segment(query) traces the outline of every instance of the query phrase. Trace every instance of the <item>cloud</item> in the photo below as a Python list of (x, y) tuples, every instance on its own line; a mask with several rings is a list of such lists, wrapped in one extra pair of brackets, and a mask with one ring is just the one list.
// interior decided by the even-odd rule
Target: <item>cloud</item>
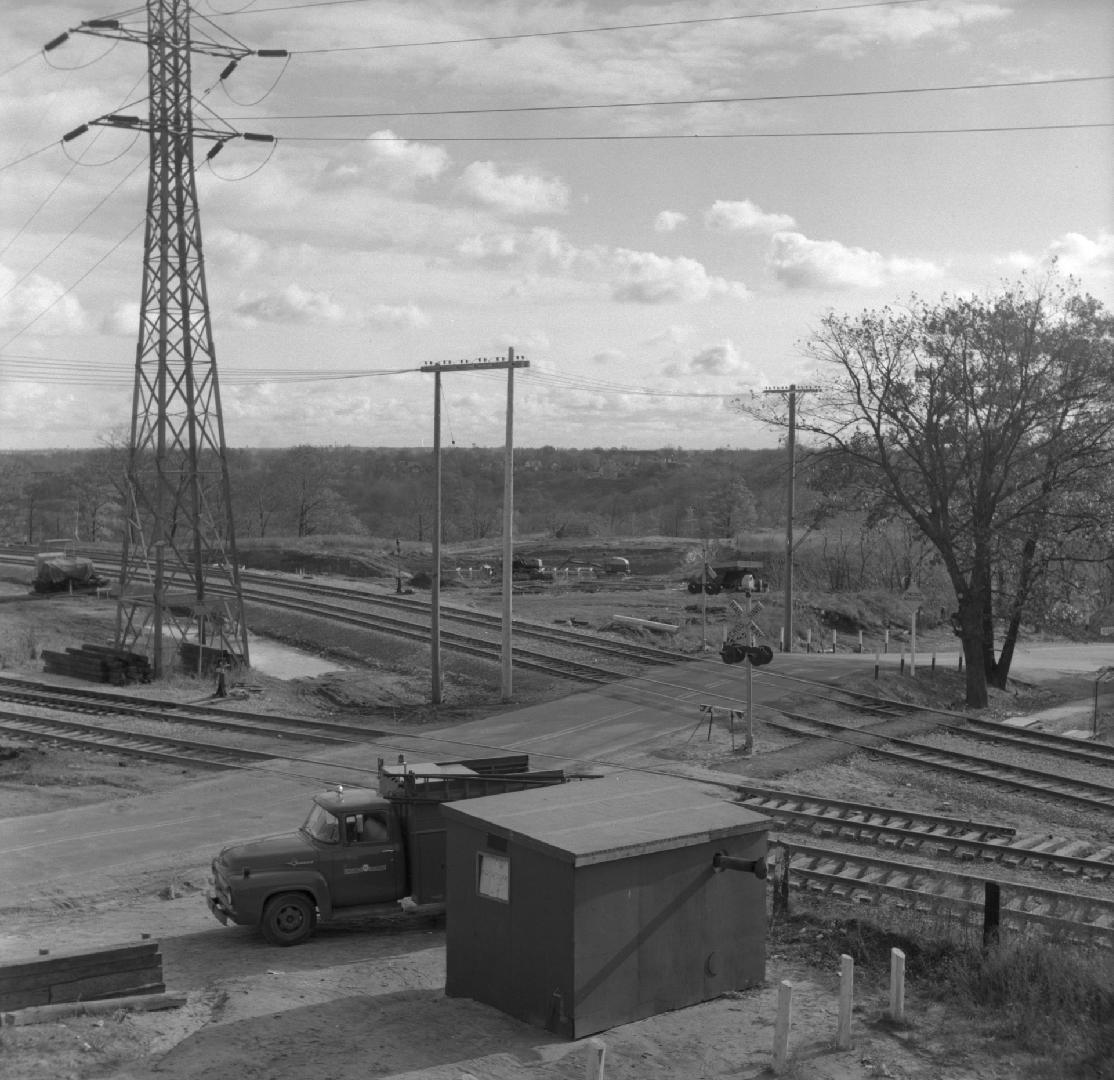
[(569, 270), (579, 261), (585, 258), (586, 254), (566, 240), (559, 231), (548, 227), (537, 226), (527, 231), (477, 234), (466, 238), (457, 246), (458, 253), (469, 258), (496, 264), (507, 264), (523, 262), (535, 267)]
[(1008, 18), (1012, 14), (1008, 7), (998, 4), (956, 0), (933, 6), (906, 6), (833, 12), (825, 21), (832, 29), (820, 32), (815, 42), (816, 49), (852, 56), (885, 44), (907, 46), (928, 39), (937, 38), (963, 47), (962, 32), (968, 25)]
[(1055, 259), (1059, 268), (1065, 273), (1083, 278), (1109, 278), (1114, 276), (1114, 233), (1102, 231), (1094, 241), (1080, 233), (1068, 232), (1051, 244), (1044, 258), (1045, 263)]
[(732, 295), (742, 298), (748, 295), (745, 285), (709, 275), (703, 265), (697, 261), (687, 257), (671, 258), (648, 252), (616, 249), (611, 258), (613, 275), (612, 296), (617, 300), (652, 304), (701, 301), (716, 295)]
[(429, 324), (429, 317), (419, 308), (415, 304), (399, 305), (378, 304), (373, 306), (364, 313), (364, 320), (369, 323), (390, 326), (399, 326), (415, 328), (420, 328)]
[(672, 360), (663, 367), (663, 375), (673, 379), (684, 379), (696, 376), (703, 377), (738, 377), (751, 372), (751, 365), (742, 358), (733, 342), (726, 340), (721, 343), (708, 346), (688, 357), (681, 360)]
[(509, 214), (519, 215), (563, 213), (568, 210), (569, 192), (566, 184), (558, 178), (546, 178), (536, 174), (524, 173), (500, 174), (495, 164), (488, 161), (471, 163), (464, 171), (460, 180), (460, 189), (469, 197), (485, 205)]
[(234, 313), (250, 325), (255, 325), (262, 321), (286, 323), (339, 323), (345, 320), (345, 310), (329, 298), (327, 293), (308, 290), (296, 284), (290, 284), (281, 290), (249, 299), (243, 299), (235, 306)]
[(731, 232), (741, 232), (749, 234), (768, 234), (791, 229), (796, 225), (794, 218), (788, 214), (767, 213), (749, 200), (735, 201), (717, 200), (704, 215), (705, 224), (710, 228)]
[(324, 173), (324, 180), (338, 187), (371, 181), (396, 189), (407, 189), (422, 181), (434, 181), (442, 176), (451, 161), (448, 153), (442, 147), (400, 139), (389, 128), (375, 132), (365, 141), (341, 154), (339, 160), (332, 161)]
[(656, 215), (653, 226), (655, 231), (665, 233), (674, 231), (687, 222), (688, 218), (685, 214), (677, 211), (663, 210)]
[(29, 274), (16, 285), (16, 274), (4, 267), (0, 267), (0, 329), (26, 331), (30, 333), (53, 335), (81, 332), (88, 328), (89, 321), (83, 308), (75, 296), (69, 294), (64, 286), (46, 276), (36, 273)]
[(862, 248), (845, 246), (837, 241), (822, 241), (812, 240), (797, 232), (778, 232), (772, 238), (767, 261), (777, 280), (791, 288), (877, 288), (894, 282), (931, 280), (941, 275), (941, 268), (926, 260), (889, 257)]

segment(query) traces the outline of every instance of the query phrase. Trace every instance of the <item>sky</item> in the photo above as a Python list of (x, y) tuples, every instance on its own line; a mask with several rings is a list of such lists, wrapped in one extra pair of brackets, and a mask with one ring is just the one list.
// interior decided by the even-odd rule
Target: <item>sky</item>
[[(195, 54), (192, 68), (198, 201), (225, 437), (229, 447), (432, 446), (434, 378), (421, 365), (515, 356), (514, 439), (517, 446), (743, 448), (776, 446), (780, 433), (742, 414), (733, 401), (815, 376), (803, 348), (827, 312), (856, 313), (921, 297), (992, 291), (1026, 271), (1038, 275), (1051, 261), (1114, 307), (1114, 11), (1108, 0), (759, 0), (606, 2), (196, 0), (192, 40), (252, 50), (223, 80), (228, 55)], [(43, 46), (88, 20), (112, 16), (145, 33), (145, 7), (122, 13), (89, 2), (3, 1), (0, 60), (0, 450), (89, 447), (125, 436), (131, 420), (149, 163), (146, 134), (96, 125), (64, 142), (63, 136), (111, 112), (146, 117), (146, 47), (80, 31), (46, 52)], [(441, 376), (444, 445), (501, 446), (505, 436), (506, 372), (461, 370)], [(208, 162), (212, 131), (274, 135), (274, 142), (234, 137)]]

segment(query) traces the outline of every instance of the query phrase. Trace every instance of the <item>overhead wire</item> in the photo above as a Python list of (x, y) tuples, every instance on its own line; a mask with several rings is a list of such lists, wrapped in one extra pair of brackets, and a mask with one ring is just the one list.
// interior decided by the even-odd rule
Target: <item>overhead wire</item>
[[(427, 135), (420, 138), (426, 142), (461, 143), (474, 142), (497, 143), (673, 141), (820, 138), (941, 135), (1100, 129), (1114, 128), (1114, 121), (1012, 125), (987, 125), (968, 127), (779, 132), (751, 132), (729, 133), (705, 132), (682, 133), (536, 136), (502, 136), (482, 135), (460, 136)], [(412, 142), (415, 138), (400, 135), (344, 136), (319, 136), (285, 135), (284, 142)]]
[[(683, 26), (714, 24), (799, 15), (811, 15), (874, 8), (911, 6), (925, 3), (929, 0), (867, 0), (867, 2), (820, 7), (810, 7), (722, 16), (712, 16), (648, 22), (493, 35), (487, 35), (409, 42), (384, 43), (366, 46), (337, 47), (328, 49), (297, 50), (301, 53), (317, 53), (394, 49), (509, 41), (647, 29), (659, 29)], [(300, 10), (364, 2), (369, 0), (328, 0), (317, 3), (299, 3), (262, 8), (254, 7), (242, 14), (262, 14), (279, 11)]]
[[(379, 111), (339, 113), (287, 114), (267, 115), (267, 121), (347, 119), (401, 118), (466, 115), (490, 115), (547, 112), (568, 112), (598, 110), (681, 106), (759, 103), (906, 95), (1061, 85), (1114, 80), (1114, 73), (1084, 76), (916, 87), (907, 87), (844, 91), (751, 95), (606, 103), (590, 103), (559, 105), (525, 105), (521, 106)], [(251, 120), (257, 116), (233, 116), (225, 118), (231, 120)]]

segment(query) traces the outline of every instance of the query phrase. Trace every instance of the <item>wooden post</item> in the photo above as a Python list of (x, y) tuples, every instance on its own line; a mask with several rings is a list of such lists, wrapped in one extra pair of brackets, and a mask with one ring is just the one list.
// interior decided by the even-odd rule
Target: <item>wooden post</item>
[(998, 882), (992, 881), (986, 881), (984, 887), (983, 947), (988, 948), (996, 944), (998, 939), (1000, 920), (1000, 886)]
[(904, 999), (905, 955), (903, 951), (897, 948), (891, 948), (890, 986), (890, 1002), (889, 1015), (891, 1020), (895, 1022), (904, 1022)]
[(875, 659), (874, 676), (877, 681), (879, 679), (880, 669), (880, 654), (876, 651)]
[(601, 1039), (593, 1037), (587, 1041), (586, 1080), (604, 1080), (604, 1069), (606, 1053), (606, 1045)]
[(509, 347), (507, 361), (506, 412), (505, 423), (503, 526), (503, 549), (501, 655), (501, 701), (511, 702), (513, 694), (512, 636), (513, 575), (513, 456), (515, 352)]
[(812, 631), (810, 627), (806, 634), (806, 652), (811, 655), (812, 637)]
[(858, 644), (857, 653), (862, 654), (864, 650), (863, 637), (863, 632), (861, 629), (858, 633)]
[(838, 1049), (848, 1049), (851, 1044), (851, 1017), (853, 997), (854, 969), (854, 962), (851, 956), (843, 954), (841, 958), (839, 1011), (836, 1043)]
[(791, 1023), (793, 988), (791, 982), (783, 981), (779, 984), (778, 997), (778, 1008), (774, 1034), (773, 1062), (772, 1067), (775, 1075), (779, 1075), (785, 1072), (788, 1062), (788, 1042)]
[(431, 591), (431, 703), (440, 704), (443, 698), (443, 686), (441, 668), (440, 604), (442, 480), (441, 423), (441, 374), (439, 370), (435, 372), (434, 399), (434, 479), (435, 495), (432, 549), (433, 561)]
[(832, 647), (831, 650), (833, 654), (837, 652), (837, 631), (833, 629), (832, 631), (831, 640)]
[(884, 646), (883, 651), (888, 654), (889, 644), (889, 628), (886, 628), (884, 632)]

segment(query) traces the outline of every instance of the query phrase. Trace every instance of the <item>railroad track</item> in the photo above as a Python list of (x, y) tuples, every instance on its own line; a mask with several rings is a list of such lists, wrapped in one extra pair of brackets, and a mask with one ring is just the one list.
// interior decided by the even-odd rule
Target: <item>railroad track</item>
[(1076, 876), (1099, 883), (1114, 878), (1114, 846), (1084, 840), (1046, 834), (1018, 838), (1016, 829), (1003, 824), (984, 823), (966, 819), (757, 787), (749, 784), (737, 789), (739, 803), (770, 816), (790, 831), (811, 833), (823, 839), (869, 844), (905, 853), (922, 854), (985, 865), (998, 864), (1015, 870), (1030, 870)]
[(927, 767), (959, 774), (966, 778), (1061, 801), (1101, 811), (1114, 812), (1114, 786), (1073, 779), (1062, 775), (1016, 765), (994, 762), (986, 757), (929, 747), (914, 741), (884, 734), (876, 729), (865, 729), (790, 712), (784, 721), (766, 717), (765, 724), (803, 736), (812, 736), (818, 731), (870, 753), (888, 757), (916, 767)]
[[(548, 642), (561, 647), (585, 649), (597, 654), (652, 664), (675, 663), (694, 660), (693, 655), (648, 645), (615, 641), (595, 634), (542, 625), (534, 622), (515, 619), (512, 623), (515, 635)], [(263, 602), (262, 596), (288, 593), (341, 600), (348, 607), (355, 602), (419, 615), (427, 632), (431, 613), (431, 604), (423, 599), (387, 594), (366, 593), (360, 590), (310, 583), (263, 580), (252, 577), (256, 598)], [(494, 633), (501, 633), (502, 621), (501, 615), (475, 610), (466, 610), (442, 603), (439, 610), (442, 623), (450, 622)]]
[(214, 769), (232, 769), (249, 767), (273, 760), (275, 755), (261, 751), (225, 746), (178, 738), (134, 733), (99, 725), (0, 710), (0, 734), (27, 741), (43, 742), (90, 751), (127, 755), (172, 764)]
[(309, 718), (257, 713), (216, 706), (173, 702), (75, 687), (47, 685), (29, 680), (0, 676), (0, 701), (95, 716), (126, 716), (138, 719), (185, 724), (253, 736), (293, 737), (321, 742), (350, 743), (389, 736), (389, 732), (363, 726)]
[[(987, 878), (946, 871), (934, 866), (849, 853), (825, 847), (779, 842), (779, 856), (787, 861), (779, 869), (789, 887), (855, 903), (890, 902), (913, 910), (956, 917), (969, 924), (982, 919)], [(1000, 888), (1000, 915), (1002, 927), (1023, 931), (1037, 928), (1084, 943), (1114, 946), (1114, 899), (1078, 894), (1009, 881), (996, 881)]]
[[(1001, 722), (955, 714), (939, 709), (939, 726), (965, 738), (1061, 757), (1081, 764), (1114, 765), (1114, 744), (1092, 742), (1040, 730), (1007, 726)], [(865, 695), (839, 688), (831, 699), (836, 701), (843, 700), (858, 711), (883, 718), (897, 718), (926, 711), (923, 707), (884, 699), (875, 699)]]

